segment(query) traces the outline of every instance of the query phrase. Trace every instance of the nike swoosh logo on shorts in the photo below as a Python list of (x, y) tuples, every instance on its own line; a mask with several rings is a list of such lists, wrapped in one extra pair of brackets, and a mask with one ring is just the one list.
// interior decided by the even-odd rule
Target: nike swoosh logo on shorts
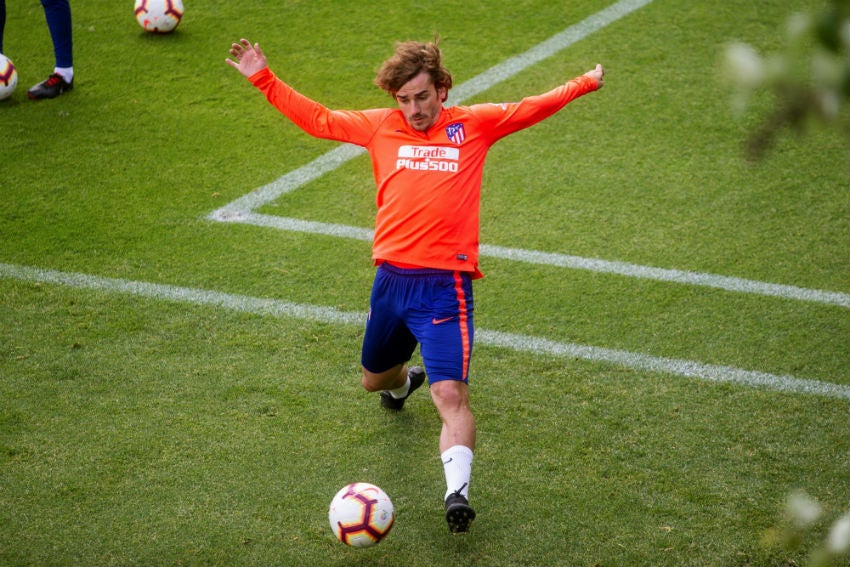
[(455, 318), (454, 317), (454, 316), (445, 318), (440, 319), (434, 318), (432, 320), (432, 324), (435, 325), (439, 325), (443, 323), (447, 322)]

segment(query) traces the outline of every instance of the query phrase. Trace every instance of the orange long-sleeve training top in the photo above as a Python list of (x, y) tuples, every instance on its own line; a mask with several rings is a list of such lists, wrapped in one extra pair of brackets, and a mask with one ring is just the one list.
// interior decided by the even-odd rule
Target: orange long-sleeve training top
[(578, 97), (598, 89), (594, 78), (580, 76), (544, 94), (525, 98), (517, 103), (481, 104), (443, 108), (436, 122), (427, 132), (419, 132), (410, 127), (399, 109), (374, 109), (359, 111), (331, 110), (294, 90), (267, 68), (251, 76), (250, 80), (276, 108), (307, 133), (316, 137), (354, 144), (365, 147), (371, 157), (377, 192), (377, 210), (372, 257), (377, 264), (384, 261), (404, 265), (471, 272), (478, 278), (480, 189), (486, 154), (490, 147), (502, 137), (532, 125), (550, 116)]

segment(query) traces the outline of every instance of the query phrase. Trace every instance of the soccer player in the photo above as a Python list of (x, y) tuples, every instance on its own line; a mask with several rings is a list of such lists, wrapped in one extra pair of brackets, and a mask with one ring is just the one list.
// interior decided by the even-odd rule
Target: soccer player
[[(55, 61), (54, 72), (45, 80), (28, 89), (28, 97), (35, 100), (49, 98), (54, 98), (73, 88), (73, 77), (72, 24), (69, 0), (41, 0), (53, 44)], [(3, 53), (3, 39), (6, 17), (6, 11), (5, 0), (0, 0), (0, 53)]]
[(548, 118), (576, 98), (601, 88), (604, 71), (601, 65), (545, 93), (513, 103), (444, 107), (453, 77), (442, 65), (442, 54), (436, 43), (405, 42), (396, 44), (395, 54), (382, 64), (374, 82), (393, 97), (397, 108), (356, 111), (331, 110), (299, 93), (272, 73), (260, 45), (244, 39), (232, 44), (227, 62), (247, 78), (278, 109), (309, 135), (363, 146), (369, 153), (377, 189), (377, 212), (372, 257), (377, 266), (361, 353), (362, 385), (369, 392), (380, 392), (381, 405), (390, 410), (401, 410), (406, 400), (427, 379), (423, 368), (406, 366), (418, 343), (433, 400), (442, 422), (439, 444), (447, 486), (444, 499), (446, 518), (451, 533), (466, 532), (476, 515), (468, 500), (476, 427), (469, 400), (468, 375), (474, 335), (472, 280), (481, 277), (478, 264), (480, 187), (486, 152), (498, 139)]

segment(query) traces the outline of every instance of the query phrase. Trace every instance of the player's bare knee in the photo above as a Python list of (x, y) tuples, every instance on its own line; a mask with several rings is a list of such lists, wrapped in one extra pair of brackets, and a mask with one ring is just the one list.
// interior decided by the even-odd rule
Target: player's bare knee
[(370, 392), (374, 392), (379, 390), (380, 388), (374, 374), (370, 373), (364, 369), (362, 374), (361, 385), (366, 391)]
[(440, 411), (446, 411), (451, 412), (468, 409), (469, 405), (468, 392), (468, 388), (466, 383), (459, 381), (441, 381), (434, 383), (431, 387), (431, 393), (435, 404)]

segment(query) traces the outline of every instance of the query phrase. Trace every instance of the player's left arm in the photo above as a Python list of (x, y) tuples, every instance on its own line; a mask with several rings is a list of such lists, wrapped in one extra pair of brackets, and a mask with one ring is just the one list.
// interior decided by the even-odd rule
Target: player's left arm
[(586, 72), (583, 76), (591, 77), (597, 81), (597, 90), (602, 88), (604, 84), (603, 80), (604, 74), (604, 69), (601, 64), (597, 64), (594, 70)]
[(486, 126), (494, 141), (507, 135), (535, 124), (556, 113), (573, 100), (591, 92), (598, 90), (603, 86), (604, 67), (598, 63), (595, 68), (543, 94), (526, 97), (519, 102), (494, 105), (476, 105), (476, 113)]
[(352, 111), (332, 110), (300, 93), (278, 78), (269, 68), (266, 57), (258, 43), (252, 43), (246, 39), (242, 39), (238, 42), (232, 44), (229, 52), (232, 58), (225, 59), (226, 63), (237, 70), (265, 95), (268, 101), (300, 128), (312, 136), (365, 146), (373, 136), (378, 123), (386, 117), (386, 110)]

